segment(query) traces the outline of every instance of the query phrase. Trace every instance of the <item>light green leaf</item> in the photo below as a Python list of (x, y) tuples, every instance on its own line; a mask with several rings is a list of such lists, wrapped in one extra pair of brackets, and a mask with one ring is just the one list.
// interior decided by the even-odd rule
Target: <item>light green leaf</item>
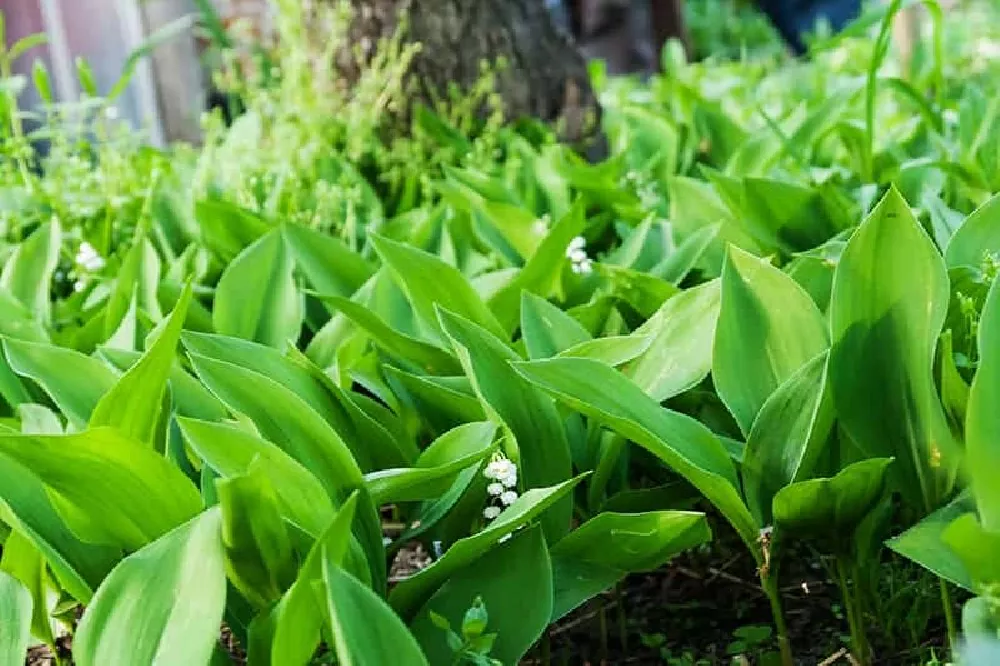
[(142, 663), (183, 666), (208, 663), (218, 639), (226, 598), (226, 577), (220, 528), (222, 515), (218, 509), (209, 509), (123, 560), (101, 585), (84, 614), (74, 638), (73, 651), (74, 661), (82, 666), (104, 666), (108, 664)]
[(955, 553), (971, 576), (976, 590), (986, 592), (994, 585), (1000, 582), (1000, 560), (997, 559), (996, 554), (1000, 548), (1000, 533), (985, 528), (973, 513), (966, 513), (953, 521), (946, 527), (942, 535), (943, 542)]
[(372, 243), (391, 273), (394, 279), (404, 291), (414, 310), (424, 324), (434, 331), (440, 341), (446, 342), (435, 311), (437, 305), (454, 311), (483, 327), (499, 338), (506, 339), (506, 334), (497, 320), (476, 293), (465, 277), (458, 270), (434, 256), (413, 247), (375, 236)]
[(744, 434), (748, 433), (763, 404), (778, 387), (807, 362), (828, 348), (828, 336), (824, 319), (811, 297), (788, 276), (765, 261), (731, 247), (723, 268), (721, 306), (715, 335), (712, 374), (718, 394), (735, 418)]
[(530, 359), (534, 360), (551, 357), (574, 346), (592, 339), (591, 335), (575, 319), (544, 299), (528, 291), (523, 291), (521, 303), (521, 333)]
[(338, 663), (344, 666), (379, 666), (390, 663), (396, 663), (416, 666), (427, 665), (427, 660), (414, 637), (390, 607), (371, 590), (341, 568), (329, 556), (323, 556), (323, 577), (326, 587), (327, 605)]
[(138, 549), (195, 515), (201, 509), (201, 497), (189, 480), (162, 456), (109, 428), (100, 428), (77, 434), (49, 436), (37, 435), (0, 435), (0, 454), (30, 470), (45, 484), (54, 506), (71, 530), (81, 539), (89, 542), (117, 545), (130, 550)]
[(674, 511), (657, 511), (645, 513), (631, 514), (605, 512), (599, 514), (573, 531), (551, 548), (554, 583), (554, 606), (550, 621), (555, 622), (590, 598), (606, 590), (632, 572), (650, 571), (659, 567), (673, 556), (710, 540), (712, 533), (702, 513)]
[[(515, 461), (522, 470), (521, 477), (526, 488), (553, 486), (570, 478), (572, 470), (568, 441), (553, 401), (526, 381), (513, 369), (511, 362), (522, 360), (498, 339), (468, 320), (441, 309), (439, 313), (442, 327), (450, 339), (485, 410), (505, 426), (512, 436), (515, 446)], [(572, 510), (572, 501), (566, 499), (542, 519), (547, 536), (554, 541), (568, 531)]]
[(938, 576), (970, 591), (975, 590), (972, 577), (961, 560), (945, 542), (943, 536), (948, 526), (960, 516), (975, 510), (975, 504), (970, 493), (965, 492), (950, 503), (934, 512), (900, 535), (887, 541), (886, 545), (895, 552), (919, 564)]
[(217, 254), (223, 262), (230, 262), (246, 247), (267, 233), (272, 228), (269, 224), (256, 215), (229, 202), (218, 200), (202, 200), (194, 203), (194, 214), (200, 229), (200, 241), (208, 248)]
[(287, 342), (298, 338), (303, 318), (303, 303), (293, 278), (294, 264), (280, 230), (274, 229), (242, 251), (225, 269), (217, 285), (213, 310), (213, 321), (216, 331), (222, 334), (254, 341), (278, 348), (284, 347)]
[(661, 402), (695, 386), (707, 376), (711, 368), (713, 344), (720, 307), (720, 280), (714, 280), (687, 290), (668, 300), (637, 332), (645, 332), (652, 336), (648, 349), (625, 370), (626, 375), (656, 401)]
[(1000, 276), (994, 280), (981, 315), (978, 330), (979, 364), (970, 390), (966, 422), (966, 462), (967, 470), (983, 527), (990, 532), (1000, 531), (1000, 489), (996, 482), (995, 473), (1000, 463)]
[(16, 579), (0, 570), (0, 663), (15, 665), (25, 662), (31, 638), (32, 599), (29, 591)]
[(41, 225), (25, 240), (19, 244), (3, 266), (0, 276), (0, 287), (16, 298), (39, 322), (48, 323), (51, 317), (50, 293), (52, 276), (58, 263), (62, 234), (61, 227), (57, 219), (53, 218), (50, 222)]
[(548, 488), (533, 488), (523, 493), (492, 522), (479, 532), (455, 542), (442, 557), (417, 573), (400, 582), (392, 591), (389, 597), (390, 603), (404, 619), (412, 619), (427, 601), (454, 574), (475, 561), (497, 545), (499, 540), (542, 515), (552, 506), (568, 495), (583, 477), (577, 477)]
[(4, 353), (13, 371), (38, 383), (52, 399), (60, 410), (74, 426), (79, 428), (85, 426), (101, 398), (114, 386), (118, 379), (114, 372), (98, 360), (67, 348), (9, 339), (4, 339), (3, 344)]
[(614, 367), (620, 366), (633, 360), (644, 353), (649, 347), (652, 341), (652, 336), (636, 334), (631, 335), (603, 337), (583, 342), (559, 353), (557, 357), (578, 358), (586, 358), (599, 361), (607, 365)]
[(447, 619), (452, 626), (461, 628), (466, 613), (478, 597), (482, 601), (487, 614), (487, 622), (482, 633), (497, 634), (489, 656), (505, 664), (518, 664), (526, 652), (541, 636), (550, 621), (553, 599), (553, 573), (543, 534), (539, 526), (531, 526), (513, 535), (510, 540), (496, 546), (477, 559), (453, 574), (426, 603), (411, 624), (411, 628), (432, 664), (450, 663), (454, 658), (445, 633), (431, 619), (431, 612)]
[(895, 463), (890, 471), (906, 502), (921, 511), (931, 510), (950, 494), (955, 474), (954, 445), (933, 379), (933, 365), (936, 344), (945, 318), (949, 297), (948, 279), (943, 260), (897, 190), (891, 189), (850, 239), (838, 265), (830, 307), (831, 330), (834, 342), (829, 363), (830, 386), (840, 424), (868, 457), (894, 457)]
[(139, 361), (128, 370), (109, 391), (105, 393), (92, 412), (89, 427), (111, 426), (116, 428), (128, 437), (150, 445), (155, 443), (157, 426), (161, 424), (161, 410), (167, 389), (168, 379), (175, 362), (177, 345), (192, 293), (190, 283), (185, 289), (177, 305)]
[(964, 266), (980, 267), (987, 255), (991, 254), (1000, 260), (1000, 194), (996, 194), (967, 217), (951, 238), (945, 250), (945, 258), (949, 269)]
[(357, 253), (353, 252), (338, 239), (326, 233), (320, 232), (299, 224), (287, 224), (281, 228), (297, 267), (314, 289), (323, 295), (349, 296), (355, 293), (374, 273), (374, 268)]
[(750, 547), (755, 548), (759, 528), (746, 507), (740, 493), (736, 470), (731, 459), (720, 441), (701, 423), (685, 415), (663, 408), (623, 375), (601, 363), (584, 359), (553, 359), (517, 364), (517, 369), (523, 376), (565, 404), (639, 444), (686, 479), (720, 510)]
[(122, 325), (134, 301), (138, 309), (146, 313), (156, 323), (163, 317), (157, 296), (157, 289), (160, 282), (161, 265), (159, 257), (151, 242), (139, 231), (116, 276), (105, 313), (103, 340), (111, 339)]

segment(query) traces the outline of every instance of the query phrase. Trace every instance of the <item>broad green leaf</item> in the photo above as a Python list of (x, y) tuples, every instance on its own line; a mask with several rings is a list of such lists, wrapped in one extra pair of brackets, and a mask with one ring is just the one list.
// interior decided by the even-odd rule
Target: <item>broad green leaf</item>
[(13, 665), (24, 663), (31, 643), (32, 598), (30, 592), (16, 579), (0, 570), (0, 663)]
[(1000, 561), (995, 557), (1000, 547), (1000, 533), (985, 528), (973, 513), (966, 513), (953, 521), (946, 527), (942, 535), (942, 539), (961, 561), (971, 576), (976, 590), (988, 591), (990, 587), (1000, 582)]
[(270, 225), (256, 215), (229, 202), (218, 200), (202, 200), (194, 203), (194, 214), (200, 230), (201, 243), (217, 254), (223, 262), (229, 262), (245, 248), (263, 236), (271, 229)]
[(161, 409), (167, 389), (168, 379), (175, 362), (177, 345), (192, 293), (189, 285), (163, 327), (140, 360), (128, 370), (109, 391), (105, 393), (92, 412), (89, 427), (111, 426), (116, 428), (128, 437), (150, 445), (154, 444), (157, 426), (161, 423)]
[(866, 516), (873, 510), (885, 492), (887, 471), (892, 459), (868, 459), (848, 465), (831, 478), (820, 478), (792, 483), (778, 490), (774, 497), (772, 506), (775, 527), (794, 537), (817, 542), (825, 551), (838, 553), (851, 548), (852, 536)]
[(951, 238), (945, 250), (945, 257), (949, 269), (964, 266), (980, 267), (988, 255), (992, 255), (996, 259), (1000, 259), (1000, 193), (990, 199), (967, 217)]
[(630, 335), (604, 337), (586, 341), (569, 348), (559, 353), (558, 357), (586, 358), (599, 361), (613, 367), (620, 366), (633, 360), (644, 353), (649, 347), (652, 341), (652, 336), (636, 334)]
[[(15, 530), (4, 540), (2, 556), (0, 560), (0, 575), (9, 575), (16, 579), (30, 593), (31, 609), (30, 631), (33, 636), (48, 645), (55, 644), (53, 622), (50, 612), (52, 604), (52, 595), (57, 592), (48, 575), (45, 560), (41, 553), (26, 536)], [(0, 655), (4, 651), (0, 647)], [(1, 646), (4, 639), (0, 639)]]
[(8, 339), (3, 340), (4, 352), (12, 370), (22, 376), (30, 378), (39, 384), (52, 399), (61, 412), (77, 427), (85, 426), (102, 397), (114, 386), (119, 379), (114, 372), (98, 360), (67, 348)]
[(645, 318), (651, 317), (666, 301), (681, 291), (671, 283), (649, 274), (606, 264), (597, 264), (595, 270), (603, 280), (602, 291), (627, 303), (641, 316)]
[(592, 339), (591, 335), (575, 319), (544, 299), (526, 290), (522, 293), (521, 308), (521, 332), (530, 360), (536, 360), (551, 357), (574, 346)]
[(434, 431), (442, 433), (462, 423), (483, 420), (486, 416), (482, 405), (475, 395), (466, 377), (422, 377), (402, 371), (387, 365), (384, 370), (392, 390), (402, 400), (414, 408)]
[(4, 312), (4, 317), (0, 319), (0, 336), (31, 342), (44, 343), (49, 341), (49, 336), (43, 324), (36, 317), (29, 308), (22, 303), (6, 288), (0, 287), (0, 311)]
[(518, 664), (529, 649), (541, 636), (550, 621), (553, 599), (553, 573), (544, 537), (539, 527), (531, 526), (513, 535), (510, 540), (495, 547), (473, 562), (453, 574), (427, 602), (411, 624), (412, 631), (432, 663), (449, 663), (455, 659), (445, 633), (431, 620), (431, 612), (447, 619), (452, 626), (461, 627), (466, 613), (477, 598), (481, 598), (487, 613), (487, 623), (482, 633), (497, 635), (489, 655), (504, 664)]
[(810, 296), (787, 275), (763, 260), (731, 247), (723, 268), (721, 304), (715, 336), (712, 369), (713, 381), (720, 397), (733, 415), (744, 434), (749, 433), (755, 418), (770, 395), (797, 370), (829, 347), (825, 321)]
[(968, 405), (970, 394), (970, 387), (960, 373), (957, 367), (953, 345), (953, 332), (949, 328), (941, 335), (938, 348), (937, 375), (941, 393), (941, 398), (950, 427), (955, 436), (956, 441), (966, 441), (965, 433)]
[(651, 274), (679, 286), (687, 276), (702, 260), (709, 248), (719, 235), (722, 224), (716, 224), (697, 230), (688, 236), (678, 245), (674, 251), (649, 270)]
[(357, 253), (353, 252), (338, 239), (328, 234), (320, 232), (299, 224), (286, 224), (281, 229), (299, 270), (314, 289), (323, 295), (351, 296), (374, 274), (374, 268)]
[(365, 482), (377, 505), (436, 499), (447, 491), (453, 484), (461, 471), (482, 461), (493, 449), (492, 445), (497, 426), (488, 422), (474, 422), (459, 426), (441, 436), (422, 453), (412, 468), (387, 469), (369, 473), (365, 477)]
[(70, 531), (55, 509), (43, 483), (31, 471), (0, 454), (0, 519), (23, 534), (44, 557), (56, 578), (68, 593), (83, 603), (88, 602), (97, 586), (114, 565), (120, 556), (119, 549), (82, 542)]
[(948, 526), (960, 516), (975, 510), (975, 504), (970, 492), (962, 494), (950, 503), (934, 512), (900, 535), (887, 541), (886, 545), (895, 552), (917, 563), (938, 576), (970, 591), (975, 590), (972, 577), (961, 560), (944, 541), (943, 536)]
[(818, 190), (789, 182), (753, 177), (744, 179), (743, 186), (746, 221), (758, 243), (766, 247), (775, 247), (788, 254), (807, 250), (821, 244), (839, 231), (836, 224), (828, 217)]
[(255, 424), (264, 437), (275, 443), (317, 477), (331, 497), (343, 497), (350, 488), (359, 486), (362, 482), (362, 473), (349, 448), (333, 428), (308, 404), (281, 384), (259, 373), (225, 362), (192, 353), (192, 364), (198, 376), (212, 392), (235, 412), (247, 415)]
[(648, 349), (625, 369), (625, 374), (656, 401), (661, 402), (695, 386), (708, 375), (712, 364), (712, 352), (720, 304), (720, 281), (713, 280), (695, 288), (687, 290), (668, 300), (637, 332), (643, 331), (652, 336)]
[(396, 663), (419, 666), (428, 662), (415, 638), (389, 606), (371, 590), (341, 568), (327, 556), (323, 556), (323, 579), (326, 586), (326, 597), (335, 651), (339, 664), (346, 666), (379, 666), (383, 664)]
[(243, 476), (249, 473), (254, 460), (259, 459), (263, 470), (273, 486), (283, 517), (310, 535), (318, 536), (334, 515), (333, 503), (320, 481), (298, 462), (274, 444), (253, 435), (233, 425), (178, 418), (178, 424), (186, 440), (199, 457), (221, 477), (227, 479)]
[(74, 637), (73, 650), (74, 661), (82, 666), (104, 666), (108, 664), (142, 663), (184, 666), (208, 663), (218, 638), (226, 599), (226, 576), (221, 535), (221, 515), (219, 509), (209, 509), (123, 560), (101, 585), (85, 612)]
[(710, 184), (694, 178), (675, 176), (669, 181), (670, 203), (669, 219), (675, 224), (676, 234), (682, 239), (687, 239), (706, 228), (721, 225), (715, 239), (710, 242), (698, 266), (705, 268), (710, 277), (719, 276), (725, 255), (727, 245), (731, 244), (751, 252), (762, 254), (762, 250), (742, 226), (736, 223), (729, 208)]
[[(562, 289), (561, 277), (568, 264), (566, 260), (566, 250), (571, 240), (582, 233), (586, 222), (582, 203), (577, 203), (553, 226), (536, 251), (525, 264), (515, 278), (489, 300), (489, 307), (508, 334), (512, 333), (520, 321), (520, 308), (523, 292), (527, 291), (545, 298), (557, 295)], [(446, 302), (442, 302), (443, 306), (451, 309)], [(456, 309), (457, 314), (464, 314)], [(501, 334), (501, 339), (507, 338)]]
[(288, 530), (281, 517), (278, 497), (265, 467), (268, 463), (260, 458), (249, 466), (248, 474), (216, 480), (216, 489), (222, 516), (221, 532), (225, 555), (225, 567), (229, 580), (252, 605), (262, 608), (278, 600), (296, 578), (296, 565)]
[(1000, 276), (994, 281), (981, 314), (978, 329), (979, 362), (969, 395), (966, 423), (966, 465), (983, 528), (992, 532), (1000, 530), (1000, 492), (994, 473), (1000, 464)]
[(827, 370), (828, 352), (824, 352), (806, 364), (781, 385), (765, 402), (748, 435), (741, 468), (744, 491), (748, 506), (758, 522), (765, 525), (771, 523), (772, 500), (781, 489), (811, 473), (817, 458), (823, 452), (832, 428), (834, 419), (827, 389)]
[(162, 456), (109, 428), (100, 428), (76, 434), (48, 436), (38, 435), (0, 435), (0, 454), (28, 469), (44, 483), (54, 506), (68, 526), (80, 539), (90, 542), (116, 545), (134, 551), (195, 515), (201, 509), (201, 497), (189, 480)]
[(163, 318), (157, 295), (157, 288), (160, 282), (160, 260), (153, 245), (140, 231), (123, 260), (110, 295), (105, 313), (103, 340), (111, 339), (122, 325), (134, 302), (137, 309), (143, 311), (156, 322)]
[[(441, 309), (439, 313), (442, 327), (450, 339), (485, 410), (511, 433), (516, 453), (515, 461), (521, 469), (521, 477), (526, 488), (553, 486), (573, 476), (568, 441), (555, 405), (552, 400), (522, 378), (510, 363), (521, 360), (514, 352), (487, 331), (459, 316)], [(542, 521), (547, 537), (555, 541), (567, 532), (572, 511), (572, 502), (568, 499), (544, 515)]]
[(868, 457), (895, 457), (890, 473), (907, 503), (921, 510), (931, 510), (949, 495), (954, 481), (955, 460), (950, 431), (933, 381), (933, 364), (936, 344), (945, 318), (949, 296), (948, 279), (943, 260), (897, 190), (891, 189), (850, 239), (838, 265), (830, 307), (831, 330), (834, 341), (829, 363), (830, 387), (840, 424)]
[(213, 311), (213, 320), (216, 331), (221, 334), (255, 341), (266, 345), (281, 348), (289, 341), (298, 339), (303, 317), (303, 303), (293, 278), (294, 263), (279, 229), (268, 233), (241, 252), (225, 269), (216, 289)]
[(423, 372), (436, 375), (460, 373), (461, 366), (452, 354), (439, 347), (409, 336), (394, 329), (370, 309), (358, 303), (344, 298), (323, 296), (322, 300), (341, 312), (359, 327), (367, 332), (375, 343), (389, 354), (415, 365)]
[(595, 361), (566, 358), (522, 363), (515, 366), (523, 376), (565, 404), (635, 442), (660, 459), (702, 492), (730, 522), (747, 544), (753, 548), (757, 541), (759, 528), (746, 507), (740, 493), (735, 466), (719, 440), (701, 423), (685, 415), (663, 408), (632, 382), (612, 368)]
[(492, 522), (482, 530), (456, 542), (438, 559), (422, 570), (402, 581), (393, 589), (389, 597), (390, 603), (405, 620), (414, 618), (419, 610), (448, 579), (495, 547), (498, 541), (544, 514), (551, 506), (567, 496), (583, 477), (577, 477), (548, 488), (533, 488), (523, 493)]
[(21, 423), (21, 433), (26, 434), (62, 434), (64, 430), (58, 415), (45, 406), (32, 403), (25, 403), (18, 406), (17, 415)]
[(372, 243), (384, 262), (388, 266), (393, 277), (406, 294), (414, 310), (424, 324), (434, 331), (440, 341), (447, 342), (435, 312), (436, 305), (452, 310), (483, 327), (499, 338), (506, 339), (506, 335), (499, 323), (474, 290), (465, 277), (458, 270), (434, 256), (410, 246), (377, 236), (372, 238)]
[(679, 553), (709, 541), (713, 535), (702, 513), (674, 511), (656, 511), (632, 514), (604, 512), (584, 523), (551, 548), (555, 597), (551, 622), (555, 622), (590, 598), (605, 591), (630, 573), (654, 570)]
[(289, 666), (305, 666), (310, 663), (321, 640), (321, 632), (325, 621), (324, 602), (316, 593), (318, 584), (322, 583), (324, 562), (339, 565), (347, 557), (352, 523), (354, 519), (357, 496), (352, 494), (329, 521), (309, 551), (294, 582), (280, 600), (270, 610), (257, 616), (250, 625), (248, 650), (249, 664), (267, 665), (280, 663)]
[(27, 308), (39, 322), (48, 323), (51, 317), (50, 293), (52, 276), (58, 262), (62, 236), (61, 225), (55, 216), (50, 222), (41, 225), (26, 239), (18, 244), (12, 255), (7, 259), (0, 274), (0, 286)]

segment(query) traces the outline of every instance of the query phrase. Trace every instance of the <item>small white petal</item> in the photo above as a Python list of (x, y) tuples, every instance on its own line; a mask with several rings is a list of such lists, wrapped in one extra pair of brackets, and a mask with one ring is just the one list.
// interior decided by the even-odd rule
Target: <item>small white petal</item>
[(575, 249), (568, 252), (568, 258), (572, 261), (578, 263), (585, 261), (589, 258), (585, 250), (581, 249)]
[(593, 270), (592, 262), (588, 259), (587, 261), (581, 262), (577, 265), (579, 268), (578, 273), (583, 274), (590, 274)]
[(504, 492), (504, 488), (503, 484), (498, 482), (494, 482), (487, 486), (487, 493), (492, 496), (499, 496)]
[(74, 284), (74, 291), (77, 292), (82, 292), (84, 289), (86, 285), (85, 284), (82, 280), (77, 280)]
[(575, 263), (574, 262), (571, 267), (573, 273), (578, 274), (584, 273), (580, 265)]
[(501, 508), (494, 506), (489, 506), (483, 509), (484, 518), (487, 520), (493, 520), (499, 516), (501, 512)]
[(507, 488), (514, 488), (517, 484), (517, 476), (516, 472), (511, 472), (498, 480)]
[(518, 495), (515, 491), (509, 490), (504, 492), (500, 497), (502, 503), (506, 506), (508, 506), (514, 503), (518, 497)]

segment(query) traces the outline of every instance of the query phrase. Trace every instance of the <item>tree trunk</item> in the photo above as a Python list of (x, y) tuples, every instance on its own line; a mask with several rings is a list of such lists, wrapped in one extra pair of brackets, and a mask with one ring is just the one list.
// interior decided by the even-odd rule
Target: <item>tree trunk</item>
[(585, 62), (569, 35), (557, 28), (543, 0), (353, 0), (355, 10), (354, 41), (392, 36), (405, 14), (407, 41), (420, 43), (421, 48), (412, 65), (418, 102), (438, 98), (454, 84), (463, 89), (471, 88), (481, 77), (481, 63), (503, 63), (497, 74), (497, 89), (509, 118), (532, 117), (556, 123), (564, 140), (579, 143), (594, 137), (599, 117), (599, 108), (590, 84)]

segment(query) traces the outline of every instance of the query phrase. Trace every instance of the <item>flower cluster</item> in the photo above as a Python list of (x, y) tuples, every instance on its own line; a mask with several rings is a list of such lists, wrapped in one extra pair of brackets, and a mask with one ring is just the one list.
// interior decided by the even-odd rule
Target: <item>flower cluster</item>
[(487, 487), (490, 503), (484, 510), (483, 514), (487, 521), (491, 521), (498, 517), (504, 508), (512, 504), (519, 497), (516, 490), (517, 480), (517, 467), (512, 461), (504, 457), (495, 457), (486, 467), (483, 473), (490, 482)]
[(572, 263), (572, 269), (574, 273), (581, 274), (587, 274), (591, 273), (593, 268), (591, 259), (587, 254), (585, 249), (586, 241), (582, 236), (577, 236), (572, 239), (569, 244), (566, 251), (566, 256)]
[(75, 258), (75, 263), (80, 270), (76, 271), (79, 277), (74, 284), (74, 290), (78, 292), (83, 291), (87, 284), (86, 273), (91, 273), (99, 271), (105, 267), (105, 261), (90, 243), (85, 241), (81, 243)]

